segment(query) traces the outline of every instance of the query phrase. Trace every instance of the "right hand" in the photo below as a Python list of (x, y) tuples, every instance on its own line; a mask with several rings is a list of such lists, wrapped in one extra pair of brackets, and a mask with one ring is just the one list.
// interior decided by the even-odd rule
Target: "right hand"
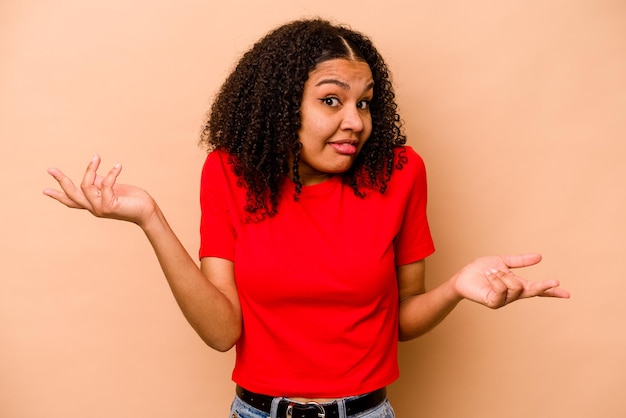
[(100, 157), (95, 155), (89, 164), (83, 177), (80, 187), (76, 187), (70, 178), (56, 168), (48, 168), (48, 173), (59, 183), (61, 190), (45, 188), (43, 193), (70, 208), (83, 209), (87, 210), (95, 216), (105, 218), (117, 219), (132, 222), (142, 226), (157, 212), (157, 205), (153, 198), (143, 189), (134, 186), (115, 183), (123, 167), (118, 163), (104, 176), (97, 175), (97, 171), (100, 164)]

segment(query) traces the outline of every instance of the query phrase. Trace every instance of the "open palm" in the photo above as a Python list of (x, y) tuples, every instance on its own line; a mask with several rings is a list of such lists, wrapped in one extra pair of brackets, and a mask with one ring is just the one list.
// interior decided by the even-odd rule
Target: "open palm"
[(454, 277), (456, 290), (462, 297), (495, 309), (506, 305), (516, 300), (538, 296), (544, 297), (570, 298), (569, 292), (559, 287), (559, 282), (555, 280), (529, 281), (517, 275), (510, 269), (534, 265), (541, 261), (541, 254), (523, 254), (511, 256), (491, 256), (478, 258), (458, 272)]
[(50, 168), (47, 172), (60, 184), (61, 190), (51, 189), (44, 189), (44, 193), (68, 207), (87, 210), (97, 217), (109, 218), (123, 220), (141, 224), (145, 222), (155, 211), (156, 204), (150, 195), (144, 190), (134, 186), (116, 183), (122, 168), (120, 164), (115, 165), (104, 177), (96, 174), (101, 160), (97, 155), (93, 159), (89, 164), (79, 188), (60, 169)]

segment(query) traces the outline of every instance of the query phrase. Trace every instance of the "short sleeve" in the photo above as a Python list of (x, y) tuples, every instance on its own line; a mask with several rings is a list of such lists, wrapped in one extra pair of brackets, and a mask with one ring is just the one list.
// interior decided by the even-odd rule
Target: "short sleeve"
[(429, 226), (427, 215), (427, 184), (425, 164), (422, 158), (411, 147), (403, 147), (406, 159), (401, 170), (397, 170), (394, 174), (402, 177), (402, 183), (406, 182), (409, 192), (399, 233), (395, 241), (396, 265), (403, 265), (418, 261), (432, 254), (435, 249)]
[(201, 215), (200, 230), (200, 247), (199, 254), (200, 258), (211, 256), (234, 260), (235, 234), (232, 222), (231, 210), (232, 194), (229, 190), (232, 186), (229, 176), (228, 156), (220, 151), (213, 151), (207, 156), (202, 170), (200, 194)]

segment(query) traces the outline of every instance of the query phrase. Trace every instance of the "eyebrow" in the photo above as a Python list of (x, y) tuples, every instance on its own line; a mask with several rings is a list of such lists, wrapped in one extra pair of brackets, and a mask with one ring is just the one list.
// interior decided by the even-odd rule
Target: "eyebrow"
[[(345, 90), (350, 90), (350, 85), (342, 81), (335, 79), (323, 79), (316, 84), (316, 86), (320, 86), (326, 84), (333, 84)], [(374, 86), (374, 82), (373, 81), (368, 84), (364, 90), (365, 91), (371, 90)]]

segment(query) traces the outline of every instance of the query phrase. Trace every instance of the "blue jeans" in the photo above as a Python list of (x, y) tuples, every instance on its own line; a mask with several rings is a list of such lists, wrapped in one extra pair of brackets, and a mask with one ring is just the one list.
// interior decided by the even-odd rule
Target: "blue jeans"
[[(286, 418), (284, 417), (276, 417), (275, 412), (269, 415), (249, 405), (236, 396), (231, 406), (229, 418)], [(340, 412), (339, 418), (394, 418), (395, 416), (394, 412), (388, 400), (386, 400), (378, 406), (363, 412), (349, 416), (345, 414), (345, 407), (339, 408)], [(340, 406), (344, 406), (345, 400), (352, 398), (344, 398), (337, 400)], [(271, 411), (275, 411), (275, 406)]]

